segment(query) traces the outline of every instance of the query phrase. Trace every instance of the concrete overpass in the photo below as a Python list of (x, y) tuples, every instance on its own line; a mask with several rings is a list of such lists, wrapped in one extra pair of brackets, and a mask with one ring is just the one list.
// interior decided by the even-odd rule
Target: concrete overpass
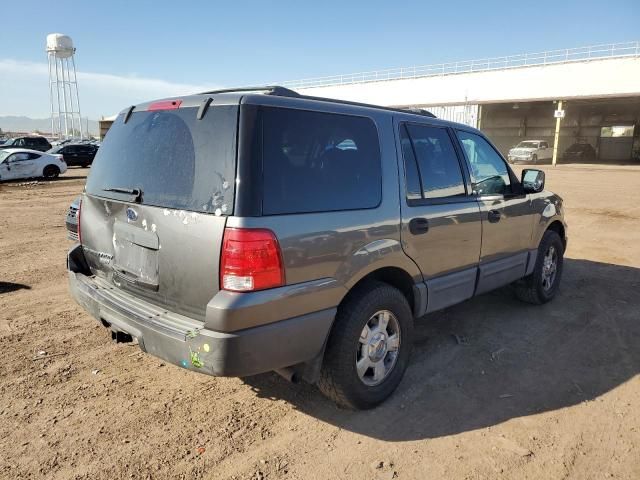
[[(561, 153), (573, 143), (589, 143), (597, 150), (599, 159), (627, 161), (640, 155), (640, 48), (639, 41), (466, 61), (428, 65), (307, 79), (281, 83), (304, 94), (398, 107), (425, 107), (440, 117), (482, 128), (504, 152), (519, 141), (534, 138), (553, 141), (556, 122), (553, 114), (560, 100), (566, 113), (559, 131), (558, 149)], [(614, 126), (630, 126), (622, 140), (610, 140), (606, 137)]]

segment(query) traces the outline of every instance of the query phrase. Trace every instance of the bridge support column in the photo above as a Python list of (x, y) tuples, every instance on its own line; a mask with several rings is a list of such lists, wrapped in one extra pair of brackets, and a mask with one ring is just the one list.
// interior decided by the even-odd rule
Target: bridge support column
[[(556, 167), (557, 159), (557, 154), (559, 139), (560, 127), (561, 121), (561, 117), (557, 115), (556, 122), (554, 140), (553, 150), (552, 165)], [(559, 100), (557, 106), (557, 111), (562, 111), (562, 107), (563, 103), (562, 100)]]

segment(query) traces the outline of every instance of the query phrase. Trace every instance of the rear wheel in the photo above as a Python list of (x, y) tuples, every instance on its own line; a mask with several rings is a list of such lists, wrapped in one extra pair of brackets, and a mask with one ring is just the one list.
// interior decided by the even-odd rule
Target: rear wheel
[(58, 177), (60, 173), (60, 169), (57, 166), (53, 165), (49, 165), (44, 168), (43, 172), (43, 176), (46, 178), (52, 179)]
[(519, 299), (526, 302), (536, 304), (543, 304), (553, 299), (557, 292), (562, 275), (564, 246), (560, 237), (557, 232), (548, 229), (543, 236), (539, 246), (535, 265), (533, 273), (515, 283), (516, 294)]
[(407, 367), (411, 349), (413, 333), (413, 316), (405, 296), (397, 289), (387, 284), (379, 282), (372, 282), (358, 288), (339, 309), (326, 348), (320, 379), (318, 384), (321, 391), (340, 406), (353, 409), (364, 409), (371, 408), (379, 404), (392, 394), (400, 382)]

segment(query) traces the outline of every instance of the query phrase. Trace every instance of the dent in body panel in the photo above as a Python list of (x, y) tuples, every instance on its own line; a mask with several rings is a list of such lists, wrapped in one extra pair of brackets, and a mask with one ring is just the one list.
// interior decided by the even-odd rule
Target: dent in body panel
[(345, 285), (350, 288), (367, 275), (382, 268), (391, 267), (402, 269), (410, 275), (414, 282), (422, 281), (422, 276), (416, 264), (404, 254), (400, 240), (390, 239), (387, 238), (368, 243), (359, 249), (346, 261), (342, 264), (337, 273), (338, 278), (342, 278), (346, 279)]
[[(156, 273), (149, 279), (158, 284), (157, 292), (152, 292), (122, 284), (121, 288), (130, 289), (138, 296), (175, 312), (191, 316), (196, 319), (204, 319), (207, 303), (218, 290), (218, 271), (219, 251), (226, 218), (198, 213), (194, 216), (189, 212), (184, 211), (182, 217), (179, 210), (141, 205), (131, 205), (139, 213), (138, 220), (127, 222), (125, 211), (129, 204), (114, 200), (106, 200), (85, 194), (83, 198), (83, 241), (93, 273), (111, 282), (113, 275), (112, 265), (120, 263), (124, 258), (118, 254), (122, 243), (127, 235), (132, 242), (153, 249), (156, 258), (153, 269)], [(104, 255), (93, 254), (94, 251), (112, 256), (113, 260), (107, 263)], [(107, 209), (112, 214), (106, 215)], [(185, 245), (190, 247), (185, 252)], [(146, 231), (143, 222), (147, 225)]]

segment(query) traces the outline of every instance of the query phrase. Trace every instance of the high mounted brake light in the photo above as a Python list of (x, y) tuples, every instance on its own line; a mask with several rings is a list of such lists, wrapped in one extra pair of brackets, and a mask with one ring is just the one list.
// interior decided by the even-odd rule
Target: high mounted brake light
[(183, 101), (181, 100), (169, 100), (165, 101), (161, 101), (155, 102), (149, 105), (147, 109), (148, 111), (169, 110), (178, 109)]
[(241, 292), (260, 290), (277, 287), (284, 285), (285, 279), (280, 247), (275, 234), (269, 230), (261, 229), (226, 228), (224, 232), (220, 266), (220, 289)]

